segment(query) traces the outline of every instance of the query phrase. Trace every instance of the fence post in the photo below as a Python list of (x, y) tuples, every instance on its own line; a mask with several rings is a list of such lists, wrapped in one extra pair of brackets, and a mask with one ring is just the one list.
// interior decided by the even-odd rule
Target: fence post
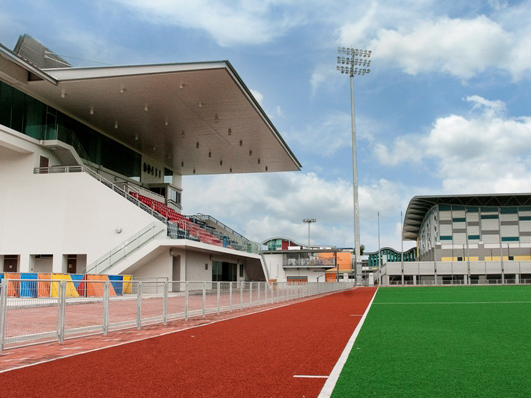
[(252, 294), (253, 282), (250, 282), (249, 297), (250, 297), (249, 300), (249, 308), (253, 307), (252, 306), (252, 301), (253, 297)]
[(3, 279), (0, 286), (0, 356), (4, 350), (5, 340), (6, 321), (7, 313), (7, 298), (8, 286), (9, 280)]
[(261, 292), (260, 286), (260, 282), (257, 282), (257, 302), (258, 306), (260, 306)]
[(166, 325), (167, 325), (168, 302), (169, 283), (167, 280), (164, 283), (164, 288), (163, 307), (163, 324)]
[(57, 331), (59, 344), (62, 344), (64, 340), (65, 324), (65, 320), (66, 298), (66, 281), (62, 280), (64, 281), (59, 281), (58, 296), (58, 327)]
[(202, 317), (204, 318), (206, 314), (206, 282), (203, 282), (202, 302)]
[(244, 282), (240, 282), (240, 310), (243, 309), (243, 294)]
[(220, 286), (221, 282), (217, 282), (217, 313), (219, 316), (220, 312)]
[(185, 283), (185, 306), (184, 310), (185, 314), (184, 313), (185, 319), (185, 321), (188, 321), (188, 315), (189, 297), (189, 283), (187, 280)]
[(137, 329), (140, 330), (142, 321), (142, 281), (140, 281), (136, 283), (138, 283), (137, 292), (137, 317), (136, 321), (137, 325)]
[(103, 310), (102, 331), (104, 336), (106, 336), (108, 332), (109, 316), (109, 312), (110, 290), (110, 281), (105, 281), (104, 284), (103, 305)]
[(229, 312), (232, 312), (232, 305), (233, 287), (233, 283), (231, 282), (229, 282)]

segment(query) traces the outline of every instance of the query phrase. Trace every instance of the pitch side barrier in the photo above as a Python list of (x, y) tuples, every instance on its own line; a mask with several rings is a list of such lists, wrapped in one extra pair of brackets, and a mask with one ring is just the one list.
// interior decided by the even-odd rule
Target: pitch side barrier
[(143, 326), (158, 323), (166, 324), (173, 320), (187, 320), (192, 317), (204, 317), (208, 314), (216, 314), (271, 304), (350, 289), (355, 285), (349, 282), (325, 283), (210, 282), (88, 280), (76, 283), (70, 280), (44, 279), (3, 279), (0, 285), (0, 350), (25, 345), (54, 341), (62, 343), (64, 339), (95, 334), (106, 334), (110, 331), (131, 328), (139, 329)]

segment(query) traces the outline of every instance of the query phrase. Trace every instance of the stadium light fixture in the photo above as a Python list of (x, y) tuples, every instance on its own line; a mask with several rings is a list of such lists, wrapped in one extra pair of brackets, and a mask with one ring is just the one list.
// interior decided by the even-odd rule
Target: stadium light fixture
[(316, 221), (316, 219), (311, 218), (313, 219), (307, 218), (309, 219), (304, 219), (302, 220), (303, 222), (308, 224), (308, 248), (310, 248), (310, 227), (311, 223), (315, 223)]
[(354, 214), (355, 261), (356, 284), (360, 285), (362, 278), (362, 270), (360, 242), (359, 207), (358, 192), (357, 160), (356, 153), (356, 139), (355, 116), (354, 93), (354, 75), (363, 76), (370, 73), (371, 55), (371, 51), (364, 49), (356, 49), (345, 47), (338, 47), (337, 65), (336, 68), (340, 73), (350, 75), (351, 103), (352, 125), (352, 144), (353, 178)]

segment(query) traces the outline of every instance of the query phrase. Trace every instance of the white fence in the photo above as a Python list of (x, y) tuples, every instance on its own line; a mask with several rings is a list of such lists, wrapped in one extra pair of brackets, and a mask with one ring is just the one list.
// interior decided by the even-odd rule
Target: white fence
[(299, 283), (235, 282), (183, 282), (161, 281), (92, 281), (3, 279), (0, 288), (0, 350), (25, 345), (53, 341), (61, 343), (68, 338), (100, 333), (106, 335), (109, 331), (130, 328), (139, 328), (149, 324), (164, 323), (175, 320), (187, 320), (192, 317), (204, 317), (208, 314), (215, 314), (298, 299), (353, 288), (354, 283)]

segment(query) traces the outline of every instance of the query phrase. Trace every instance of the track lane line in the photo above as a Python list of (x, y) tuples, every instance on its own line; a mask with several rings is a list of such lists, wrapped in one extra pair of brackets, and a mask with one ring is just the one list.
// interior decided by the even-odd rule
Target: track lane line
[(375, 292), (366, 310), (349, 340), (346, 346), (324, 385), (318, 397), (319, 398), (330, 398), (337, 382), (341, 372), (346, 362), (351, 351), (355, 341), (361, 329), (370, 309), (372, 305), (379, 288)]

